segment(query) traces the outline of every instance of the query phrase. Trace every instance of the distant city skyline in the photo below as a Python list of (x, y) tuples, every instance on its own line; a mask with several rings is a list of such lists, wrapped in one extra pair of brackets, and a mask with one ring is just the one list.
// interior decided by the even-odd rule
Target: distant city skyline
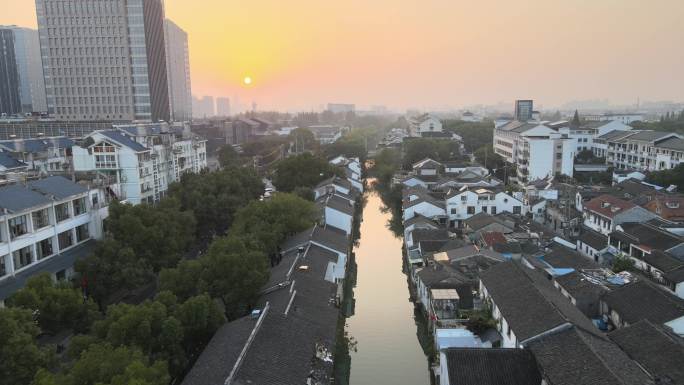
[[(684, 52), (677, 48), (684, 36), (678, 17), (684, 13), (684, 1), (661, 0), (644, 7), (640, 0), (560, 1), (529, 0), (520, 2), (492, 1), (485, 4), (431, 0), (419, 4), (406, 0), (381, 0), (370, 3), (358, 0), (337, 4), (310, 1), (282, 2), (267, 0), (237, 5), (219, 0), (203, 0), (201, 9), (194, 3), (181, 0), (165, 0), (167, 16), (188, 33), (193, 95), (238, 96), (248, 104), (255, 100), (262, 110), (312, 110), (331, 102), (355, 104), (360, 107), (381, 104), (399, 112), (408, 108), (439, 110), (478, 104), (509, 104), (516, 99), (534, 99), (539, 106), (555, 108), (574, 100), (609, 100), (612, 105), (636, 105), (636, 99), (684, 101)], [(0, 0), (0, 24), (36, 28), (35, 3), (29, 0)], [(244, 84), (245, 77), (252, 78), (252, 85)]]

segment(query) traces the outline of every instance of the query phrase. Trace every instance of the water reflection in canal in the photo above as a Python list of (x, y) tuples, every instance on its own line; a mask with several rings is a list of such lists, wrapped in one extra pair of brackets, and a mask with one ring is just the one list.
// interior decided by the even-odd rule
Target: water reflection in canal
[(354, 315), (347, 320), (349, 334), (357, 343), (357, 351), (351, 353), (351, 362), (350, 385), (430, 385), (427, 359), (418, 341), (416, 321), (421, 314), (414, 314), (414, 305), (409, 299), (409, 294), (406, 275), (402, 271), (402, 239), (397, 237), (386, 227), (392, 214), (382, 212), (383, 204), (380, 197), (373, 190), (368, 194), (360, 230), (361, 237), (358, 245), (355, 249), (357, 270), (357, 284), (354, 290), (355, 306)]

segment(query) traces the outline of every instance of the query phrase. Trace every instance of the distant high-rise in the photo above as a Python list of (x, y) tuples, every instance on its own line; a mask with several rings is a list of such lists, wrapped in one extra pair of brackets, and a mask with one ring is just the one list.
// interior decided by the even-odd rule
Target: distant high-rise
[(176, 121), (188, 121), (192, 119), (192, 102), (190, 68), (188, 41), (188, 36), (186, 32), (169, 19), (165, 19), (165, 26), (166, 56), (171, 113), (172, 119)]
[(218, 97), (216, 100), (216, 115), (219, 116), (223, 117), (227, 117), (231, 115), (231, 108), (230, 99), (226, 97)]
[(533, 100), (516, 100), (515, 105), (515, 119), (519, 121), (525, 122), (531, 120), (533, 115)]
[(40, 50), (38, 32), (34, 30), (12, 26), (4, 27), (0, 25), (0, 112), (10, 115), (35, 112), (47, 112), (45, 89), (40, 56)]
[(216, 114), (214, 102), (214, 98), (211, 96), (205, 96), (201, 98), (193, 97), (193, 118), (198, 119), (207, 118), (216, 116)]
[(355, 106), (356, 105), (352, 104), (329, 103), (328, 102), (327, 109), (329, 111), (335, 113), (340, 113), (355, 112)]
[(76, 0), (61, 2), (46, 0), (36, 0), (36, 10), (38, 22), (43, 69), (46, 87), (48, 112), (61, 120), (170, 120), (170, 108), (164, 37), (164, 12), (162, 0), (110, 0), (106, 1)]

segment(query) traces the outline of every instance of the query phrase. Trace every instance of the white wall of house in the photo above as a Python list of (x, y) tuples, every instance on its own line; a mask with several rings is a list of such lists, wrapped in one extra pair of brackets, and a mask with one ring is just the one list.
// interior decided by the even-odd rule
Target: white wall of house
[(426, 188), (428, 187), (428, 184), (423, 181), (422, 180), (415, 177), (410, 177), (412, 178), (407, 179), (402, 182), (402, 184), (408, 187), (414, 187), (419, 185)]
[(676, 295), (680, 298), (684, 299), (684, 282), (680, 282), (675, 285), (675, 289), (674, 291)]
[(684, 317), (681, 317), (665, 323), (665, 327), (666, 326), (672, 329), (674, 333), (678, 334), (679, 336), (684, 337)]
[(403, 213), (403, 220), (405, 221), (412, 218), (418, 214), (419, 214), (428, 218), (433, 218), (438, 216), (442, 216), (446, 215), (445, 211), (443, 208), (436, 206), (429, 202), (425, 201), (410, 207), (406, 208)]
[(337, 210), (329, 206), (325, 206), (325, 220), (326, 224), (332, 226), (341, 230), (345, 231), (347, 235), (350, 235), (352, 231), (352, 227), (353, 217), (347, 214)]

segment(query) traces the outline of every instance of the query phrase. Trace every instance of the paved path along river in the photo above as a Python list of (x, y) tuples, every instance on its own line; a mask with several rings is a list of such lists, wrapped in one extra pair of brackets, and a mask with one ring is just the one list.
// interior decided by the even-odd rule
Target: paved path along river
[(355, 314), (347, 320), (349, 334), (357, 341), (357, 352), (351, 352), (351, 362), (350, 385), (430, 385), (427, 359), (419, 344), (413, 303), (409, 299), (409, 294), (406, 275), (402, 271), (402, 240), (394, 235), (387, 226), (392, 213), (381, 211), (383, 204), (380, 198), (374, 191), (367, 193), (367, 203), (363, 212), (363, 221), (360, 228), (360, 243), (355, 249), (357, 269), (357, 285), (354, 290), (355, 306)]

